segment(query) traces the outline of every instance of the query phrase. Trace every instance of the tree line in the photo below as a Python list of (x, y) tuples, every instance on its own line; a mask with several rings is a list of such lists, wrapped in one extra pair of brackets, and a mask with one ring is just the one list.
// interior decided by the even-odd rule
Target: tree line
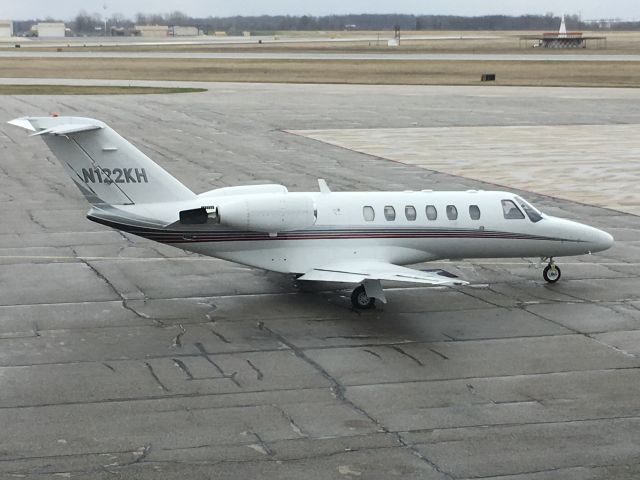
[[(374, 14), (363, 14), (312, 16), (304, 15), (300, 16), (278, 15), (217, 17), (210, 16), (205, 18), (191, 17), (179, 11), (162, 14), (137, 13), (132, 19), (118, 13), (107, 15), (80, 11), (71, 22), (67, 21), (67, 25), (77, 34), (91, 34), (101, 31), (106, 17), (109, 26), (130, 27), (141, 25), (195, 26), (204, 31), (224, 31), (230, 34), (239, 34), (245, 31), (268, 34), (277, 31), (316, 31), (320, 30), (337, 31), (348, 29), (355, 30), (392, 30), (396, 28), (403, 30), (520, 30), (553, 31), (558, 29), (561, 18), (552, 14), (515, 16), (497, 15), (477, 16), (473, 17), (446, 15)], [(578, 15), (568, 15), (566, 19), (568, 30), (602, 29), (621, 30), (640, 30), (640, 22), (612, 22), (604, 20), (600, 22), (582, 22)], [(14, 31), (19, 32), (27, 31), (31, 25), (41, 20), (14, 21)], [(45, 21), (56, 21), (48, 17)]]

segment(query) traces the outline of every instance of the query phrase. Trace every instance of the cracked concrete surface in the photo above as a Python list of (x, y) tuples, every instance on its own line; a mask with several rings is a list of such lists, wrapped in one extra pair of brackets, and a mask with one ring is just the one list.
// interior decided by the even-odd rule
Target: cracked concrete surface
[[(547, 213), (576, 219), (610, 231), (618, 239), (615, 248), (595, 256), (564, 259), (562, 282), (550, 287), (542, 282), (540, 268), (526, 259), (443, 262), (435, 266), (455, 271), (473, 284), (456, 290), (437, 288), (393, 288), (388, 291), (389, 304), (376, 311), (353, 312), (346, 293), (311, 287), (300, 291), (291, 278), (190, 254), (107, 229), (85, 220), (86, 203), (40, 141), (1, 123), (0, 148), (0, 478), (331, 478), (510, 479), (514, 480), (639, 478), (640, 466), (640, 220), (638, 216), (519, 190)], [(316, 178), (326, 178), (334, 190), (489, 189), (491, 184), (338, 148), (284, 132), (288, 130), (439, 128), (460, 135), (471, 126), (551, 126), (560, 118), (569, 125), (640, 125), (640, 93), (634, 90), (300, 85), (210, 84), (208, 93), (170, 96), (4, 97), (0, 109), (4, 119), (56, 111), (97, 117), (108, 122), (196, 192), (243, 183), (282, 182), (294, 190), (317, 189)], [(601, 199), (609, 192), (601, 183), (589, 187)], [(618, 126), (601, 132), (627, 131)], [(481, 146), (489, 152), (492, 139)]]

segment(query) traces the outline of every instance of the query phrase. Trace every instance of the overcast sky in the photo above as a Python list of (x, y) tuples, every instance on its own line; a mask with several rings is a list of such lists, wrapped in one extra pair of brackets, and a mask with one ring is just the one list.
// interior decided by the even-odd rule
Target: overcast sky
[(131, 18), (138, 12), (151, 13), (163, 13), (178, 10), (195, 17), (269, 14), (314, 15), (361, 13), (448, 14), (469, 16), (491, 14), (517, 15), (526, 14), (543, 14), (551, 12), (557, 15), (565, 14), (581, 14), (583, 19), (619, 18), (633, 20), (640, 19), (640, 0), (483, 0), (386, 0), (319, 0), (308, 2), (297, 0), (182, 0), (178, 1), (156, 0), (65, 0), (61, 1), (41, 0), (0, 0), (0, 17), (13, 20), (50, 17), (72, 19), (79, 10), (83, 9), (90, 13), (121, 13)]

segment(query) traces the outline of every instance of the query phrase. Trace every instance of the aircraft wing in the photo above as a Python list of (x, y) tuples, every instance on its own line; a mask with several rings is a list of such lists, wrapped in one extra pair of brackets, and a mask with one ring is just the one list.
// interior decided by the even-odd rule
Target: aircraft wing
[(469, 283), (444, 270), (437, 270), (422, 271), (378, 261), (352, 261), (333, 264), (323, 267), (315, 268), (301, 276), (298, 280), (334, 282), (355, 283), (360, 283), (370, 280), (380, 280), (404, 282), (444, 286), (465, 285)]

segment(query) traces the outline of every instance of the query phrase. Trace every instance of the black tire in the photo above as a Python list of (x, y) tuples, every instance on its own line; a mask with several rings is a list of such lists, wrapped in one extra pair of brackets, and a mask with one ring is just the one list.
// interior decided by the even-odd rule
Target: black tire
[(375, 305), (375, 298), (370, 297), (367, 295), (363, 285), (359, 285), (352, 293), (351, 300), (353, 308), (363, 310), (368, 309), (372, 309)]
[(543, 277), (547, 283), (556, 283), (561, 277), (561, 270), (556, 266), (547, 265), (543, 271)]

